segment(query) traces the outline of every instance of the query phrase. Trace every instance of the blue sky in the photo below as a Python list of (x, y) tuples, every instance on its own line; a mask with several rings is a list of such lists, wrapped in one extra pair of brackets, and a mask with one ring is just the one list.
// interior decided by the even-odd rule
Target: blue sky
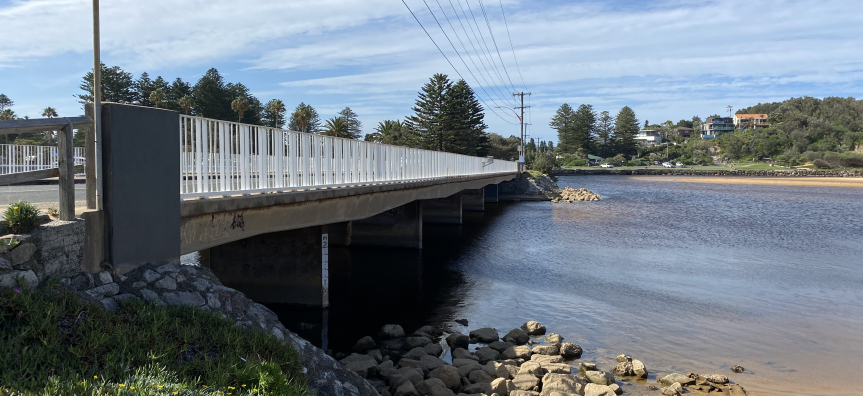
[[(557, 139), (547, 122), (562, 102), (575, 106), (585, 102), (614, 114), (625, 104), (633, 108), (640, 120), (659, 122), (722, 113), (729, 104), (736, 108), (801, 96), (863, 96), (863, 7), (857, 0), (781, 1), (610, 1), (606, 2), (482, 0), (501, 56), (495, 50), (478, 0), (426, 0), (468, 66), (459, 59), (422, 0), (405, 0), (456, 68), (488, 106), (514, 106), (511, 90), (529, 90), (531, 134), (542, 140)], [(291, 108), (302, 101), (314, 105), (325, 119), (347, 105), (358, 113), (368, 133), (380, 120), (402, 118), (409, 114), (419, 88), (437, 71), (458, 78), (400, 0), (243, 1), (209, 0), (166, 1), (102, 0), (102, 60), (131, 72), (195, 82), (209, 67), (216, 67), (231, 82), (244, 82), (261, 101), (280, 98)], [(89, 0), (0, 0), (0, 91), (14, 100), (16, 114), (36, 117), (46, 105), (57, 108), (61, 115), (77, 115), (82, 112), (75, 98), (82, 75), (92, 67), (91, 9)], [(513, 116), (496, 109), (502, 117), (487, 113), (489, 131), (507, 135), (518, 133)], [(511, 42), (502, 18), (501, 5), (505, 11)], [(454, 33), (439, 7), (443, 8), (454, 27)], [(492, 52), (485, 52), (479, 34)]]

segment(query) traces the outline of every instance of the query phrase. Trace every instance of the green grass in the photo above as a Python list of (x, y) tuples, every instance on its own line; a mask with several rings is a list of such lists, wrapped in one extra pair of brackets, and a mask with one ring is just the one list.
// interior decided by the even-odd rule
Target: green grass
[(117, 313), (107, 312), (73, 294), (66, 292), (55, 282), (34, 291), (0, 288), (0, 395), (202, 395), (225, 394), (307, 395), (307, 388), (298, 354), (291, 346), (262, 331), (242, 328), (216, 314), (189, 307), (157, 306), (138, 299), (126, 300)]

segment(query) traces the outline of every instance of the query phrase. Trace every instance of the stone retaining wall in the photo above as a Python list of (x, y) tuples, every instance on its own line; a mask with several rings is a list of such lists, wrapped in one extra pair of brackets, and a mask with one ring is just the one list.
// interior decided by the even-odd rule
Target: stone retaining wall
[(20, 243), (14, 246), (0, 245), (0, 286), (10, 286), (16, 278), (21, 277), (29, 283), (37, 283), (53, 276), (63, 277), (80, 272), (83, 258), (85, 227), (85, 220), (77, 219), (73, 221), (53, 221), (39, 227), (28, 236), (22, 236)]
[(632, 170), (604, 169), (594, 169), (576, 170), (560, 169), (555, 171), (555, 176), (579, 176), (602, 175), (661, 175), (684, 176), (760, 176), (783, 177), (863, 177), (863, 171), (827, 171), (805, 170), (709, 170), (687, 169), (636, 169)]

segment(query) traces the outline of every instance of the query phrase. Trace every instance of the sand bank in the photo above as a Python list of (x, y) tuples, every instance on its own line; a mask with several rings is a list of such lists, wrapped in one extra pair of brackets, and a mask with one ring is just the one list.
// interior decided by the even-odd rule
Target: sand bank
[(818, 187), (840, 187), (863, 188), (863, 178), (841, 177), (733, 177), (711, 176), (630, 176), (629, 178), (641, 180), (648, 179), (658, 181), (696, 183), (756, 185), (797, 186)]

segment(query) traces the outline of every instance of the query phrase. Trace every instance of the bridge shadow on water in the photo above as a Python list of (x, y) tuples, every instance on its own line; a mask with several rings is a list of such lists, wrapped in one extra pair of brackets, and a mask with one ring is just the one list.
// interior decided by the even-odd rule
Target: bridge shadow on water
[(330, 248), (330, 308), (326, 310), (282, 304), (265, 304), (277, 314), (284, 325), (319, 347), (337, 352), (348, 352), (359, 338), (368, 335), (374, 336), (384, 324), (393, 323), (402, 325), (408, 333), (424, 325), (437, 325), (454, 319), (455, 309), (462, 305), (471, 284), (456, 268), (455, 262), (463, 255), (486, 225), (505, 210), (504, 205), (486, 204), (486, 212), (464, 212), (462, 225), (423, 224), (423, 250), (337, 247)]

